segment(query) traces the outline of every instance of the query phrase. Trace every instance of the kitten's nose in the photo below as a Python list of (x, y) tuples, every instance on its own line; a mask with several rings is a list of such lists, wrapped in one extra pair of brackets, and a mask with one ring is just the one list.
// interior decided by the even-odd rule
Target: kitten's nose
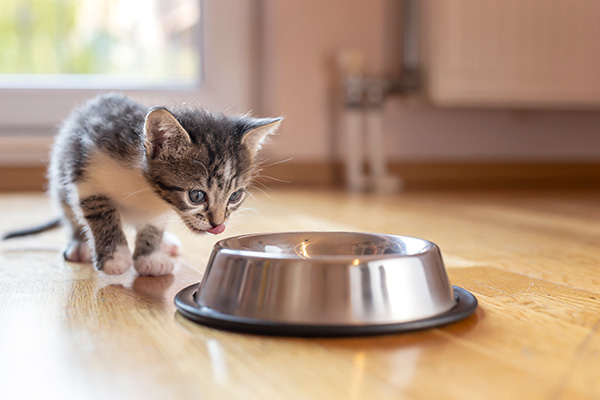
[(220, 212), (217, 213), (211, 212), (208, 216), (209, 223), (214, 227), (220, 226), (221, 225), (225, 222), (225, 218), (224, 213)]
[(223, 212), (209, 212), (208, 217), (209, 223), (211, 224), (212, 228), (206, 231), (212, 234), (219, 234), (221, 233), (226, 229), (224, 224), (225, 220), (225, 216)]

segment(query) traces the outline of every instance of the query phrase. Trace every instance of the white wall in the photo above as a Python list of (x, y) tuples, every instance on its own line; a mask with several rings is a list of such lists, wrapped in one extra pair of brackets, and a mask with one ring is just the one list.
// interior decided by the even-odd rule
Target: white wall
[(386, 106), (386, 134), (389, 154), (394, 160), (403, 161), (559, 161), (600, 161), (600, 112), (580, 111), (538, 111), (484, 110), (440, 108), (424, 105), (411, 105), (397, 99), (391, 99)]
[[(332, 78), (332, 60), (337, 50), (350, 47), (362, 50), (368, 57), (370, 70), (378, 69), (385, 55), (382, 42), (384, 13), (383, 0), (315, 0), (293, 1), (263, 0), (263, 86), (260, 111), (263, 115), (286, 115), (281, 135), (275, 139), (269, 150), (271, 160), (292, 157), (297, 161), (325, 161), (338, 152), (332, 144), (331, 106)], [(408, 104), (393, 98), (386, 106), (386, 151), (394, 161), (447, 161), (456, 160), (531, 161), (550, 161), (573, 160), (600, 161), (600, 112), (560, 111), (535, 111), (440, 109), (426, 105)]]
[(347, 0), (318, 0), (294, 1), (264, 0), (263, 61), (263, 84), (261, 113), (268, 115), (285, 115), (285, 119), (280, 137), (276, 138), (270, 150), (277, 156), (285, 157), (292, 156), (297, 160), (325, 160), (330, 156), (331, 111), (332, 77), (335, 53), (343, 48), (354, 47), (364, 50), (373, 65), (381, 52), (378, 39), (381, 35), (377, 29), (368, 29), (377, 26), (380, 13), (379, 1)]

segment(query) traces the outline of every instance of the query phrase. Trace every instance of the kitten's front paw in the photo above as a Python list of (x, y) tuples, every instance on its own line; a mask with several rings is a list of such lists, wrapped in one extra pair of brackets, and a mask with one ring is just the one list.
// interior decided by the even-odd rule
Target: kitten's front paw
[(134, 266), (137, 272), (141, 275), (161, 276), (171, 273), (174, 267), (174, 262), (169, 256), (169, 255), (159, 250), (148, 255), (141, 256), (136, 259), (134, 263)]
[(179, 252), (179, 248), (181, 247), (181, 243), (177, 237), (177, 236), (169, 232), (165, 231), (162, 238), (161, 247), (161, 251), (172, 257), (178, 256)]
[(131, 253), (128, 247), (124, 245), (122, 245), (117, 247), (117, 248), (111, 259), (105, 261), (98, 269), (109, 275), (118, 275), (123, 273), (129, 269), (133, 263)]
[(92, 254), (90, 246), (85, 241), (72, 240), (68, 245), (63, 254), (65, 260), (67, 261), (81, 263), (90, 263), (92, 260)]

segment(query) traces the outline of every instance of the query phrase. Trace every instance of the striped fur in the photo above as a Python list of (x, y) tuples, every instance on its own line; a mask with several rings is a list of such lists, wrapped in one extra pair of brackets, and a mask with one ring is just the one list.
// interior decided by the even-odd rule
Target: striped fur
[[(159, 275), (172, 271), (172, 262), (160, 251), (161, 239), (169, 214), (176, 213), (193, 232), (201, 233), (223, 225), (232, 213), (239, 208), (256, 173), (255, 156), (264, 138), (276, 130), (282, 119), (258, 119), (226, 115), (188, 108), (169, 110), (163, 107), (148, 108), (121, 95), (111, 94), (95, 98), (73, 112), (60, 129), (53, 148), (49, 170), (49, 188), (71, 240), (64, 258), (74, 261), (82, 261), (82, 238), (87, 238), (95, 267), (108, 273), (121, 274), (134, 263), (140, 274)], [(138, 228), (135, 251), (129, 255), (122, 223), (130, 223)], [(205, 201), (195, 204), (190, 197), (190, 191), (205, 193)]]

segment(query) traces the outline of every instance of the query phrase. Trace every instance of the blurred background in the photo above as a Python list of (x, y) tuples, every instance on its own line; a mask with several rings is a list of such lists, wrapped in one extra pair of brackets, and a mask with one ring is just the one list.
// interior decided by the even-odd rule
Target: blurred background
[(148, 105), (189, 104), (232, 113), (252, 111), (255, 116), (286, 116), (281, 130), (263, 154), (273, 164), (266, 174), (299, 186), (339, 187), (384, 192), (422, 188), (595, 187), (600, 183), (600, 3), (590, 0), (306, 0), (302, 2), (267, 0), (4, 0), (0, 21), (0, 190), (40, 190), (44, 183), (44, 166), (57, 124), (79, 103), (103, 91), (121, 91)]

